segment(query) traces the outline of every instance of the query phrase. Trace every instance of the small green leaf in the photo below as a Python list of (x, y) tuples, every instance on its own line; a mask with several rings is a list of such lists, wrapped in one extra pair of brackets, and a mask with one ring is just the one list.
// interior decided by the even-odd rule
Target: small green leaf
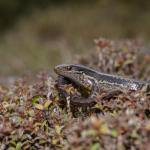
[(39, 144), (43, 144), (47, 142), (43, 139), (40, 139), (39, 142)]
[(9, 147), (8, 150), (15, 150), (17, 149), (13, 147)]
[(58, 125), (56, 125), (55, 128), (56, 133), (59, 134), (61, 133), (61, 129), (63, 129)]
[(111, 134), (113, 137), (117, 137), (118, 136), (118, 132), (117, 131), (113, 129), (112, 131), (111, 129)]
[(39, 104), (35, 104), (35, 107), (40, 110), (43, 110), (44, 109), (43, 105)]
[(91, 150), (99, 150), (100, 147), (100, 143), (95, 143), (91, 146)]
[(91, 129), (90, 130), (86, 130), (82, 132), (82, 136), (84, 137), (91, 136), (96, 136), (97, 132), (95, 130)]
[(18, 142), (16, 146), (16, 150), (21, 150), (22, 144), (21, 142)]
[(49, 100), (47, 100), (44, 104), (44, 108), (47, 109), (48, 109), (49, 105), (53, 102)]
[(34, 110), (29, 110), (28, 112), (30, 116), (34, 116), (35, 112), (34, 114)]
[(101, 125), (100, 128), (100, 133), (105, 134), (109, 134), (110, 132), (108, 125), (105, 123)]
[(34, 96), (32, 99), (32, 103), (34, 104), (37, 103), (40, 97), (38, 96)]
[(145, 126), (147, 130), (150, 130), (150, 121), (148, 121)]

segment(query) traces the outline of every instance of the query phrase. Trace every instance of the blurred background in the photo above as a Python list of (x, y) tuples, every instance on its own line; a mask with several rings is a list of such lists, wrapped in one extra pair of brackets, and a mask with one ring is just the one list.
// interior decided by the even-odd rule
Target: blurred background
[(132, 0), (120, 0), (116, 1), (108, 0), (12, 0), (14, 1), (6, 0), (0, 0), (0, 77), (13, 76), (22, 74), (29, 71), (34, 72), (45, 69), (47, 70), (52, 69), (54, 65), (61, 63), (68, 63), (72, 61), (75, 54), (87, 54), (87, 51), (94, 50), (94, 45), (93, 41), (95, 38), (102, 37), (113, 39), (135, 38), (144, 40), (148, 45), (150, 40), (150, 1)]

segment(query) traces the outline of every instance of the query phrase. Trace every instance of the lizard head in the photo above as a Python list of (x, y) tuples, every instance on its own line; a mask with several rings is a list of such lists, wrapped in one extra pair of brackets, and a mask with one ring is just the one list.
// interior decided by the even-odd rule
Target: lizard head
[(75, 64), (62, 64), (60, 65), (55, 66), (54, 70), (57, 74), (62, 75), (64, 75), (64, 73), (79, 72), (77, 73), (81, 72), (82, 74), (82, 72), (87, 73), (88, 70), (88, 73), (93, 71), (92, 70), (92, 69), (89, 68), (83, 65)]
[(91, 89), (92, 83), (91, 81), (85, 73), (85, 69), (86, 67), (81, 65), (71, 64), (61, 64), (63, 65), (59, 65), (55, 66), (54, 70), (56, 74), (57, 74), (66, 78), (80, 86), (85, 87), (83, 88), (88, 88), (90, 87)]

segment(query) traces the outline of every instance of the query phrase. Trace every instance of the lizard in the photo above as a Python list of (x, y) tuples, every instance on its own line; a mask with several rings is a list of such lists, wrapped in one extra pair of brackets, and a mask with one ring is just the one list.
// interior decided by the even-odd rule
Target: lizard
[(75, 102), (83, 104), (89, 104), (93, 102), (96, 97), (97, 92), (100, 90), (109, 90), (115, 93), (116, 91), (118, 94), (118, 91), (128, 90), (135, 91), (143, 89), (145, 87), (146, 87), (146, 91), (149, 91), (150, 89), (150, 81), (142, 81), (126, 78), (120, 76), (109, 74), (103, 73), (90, 68), (83, 65), (77, 64), (63, 64), (59, 65), (56, 65), (54, 69), (55, 73), (59, 75), (61, 79), (66, 80), (68, 80), (76, 85), (81, 88), (81, 91), (84, 91), (84, 89), (90, 89), (91, 91), (91, 93), (85, 100), (77, 98), (72, 99), (73, 102)]

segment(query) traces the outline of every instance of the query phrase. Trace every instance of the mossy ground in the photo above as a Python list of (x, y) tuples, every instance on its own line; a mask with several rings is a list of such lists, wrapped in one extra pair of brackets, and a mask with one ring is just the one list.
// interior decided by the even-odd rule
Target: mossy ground
[[(104, 99), (99, 98), (94, 106), (87, 107), (75, 106), (70, 102), (69, 97), (72, 91), (76, 92), (75, 88), (71, 85), (67, 85), (63, 87), (67, 94), (62, 103), (59, 92), (56, 86), (56, 78), (50, 76), (48, 72), (41, 72), (34, 76), (25, 76), (17, 79), (11, 85), (5, 86), (0, 85), (0, 149), (18, 150), (23, 149), (43, 149), (47, 150), (52, 149), (83, 149), (96, 150), (100, 149), (115, 150), (123, 150), (127, 149), (138, 150), (138, 149), (147, 150), (150, 148), (150, 97), (149, 93), (146, 93), (144, 89), (139, 91), (125, 91), (121, 94), (104, 100)], [(135, 79), (150, 80), (150, 56), (140, 52), (140, 49), (144, 47), (135, 41), (117, 41), (119, 42), (103, 39), (98, 39), (96, 42), (96, 51), (93, 47), (92, 55), (78, 57), (74, 58), (74, 62), (89, 66), (103, 72), (117, 74)]]

